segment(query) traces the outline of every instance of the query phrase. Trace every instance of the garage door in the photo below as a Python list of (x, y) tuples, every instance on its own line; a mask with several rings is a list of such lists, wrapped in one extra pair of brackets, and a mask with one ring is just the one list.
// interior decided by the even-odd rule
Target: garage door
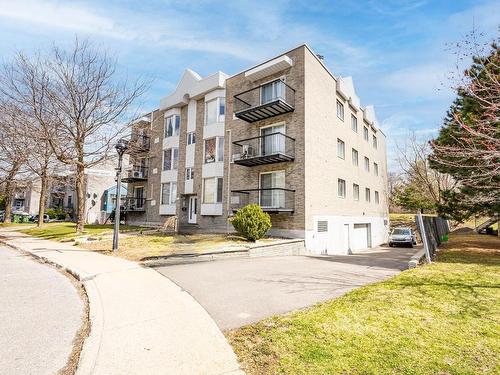
[(369, 224), (354, 224), (353, 234), (351, 239), (352, 245), (352, 250), (356, 250), (363, 249), (370, 247), (369, 234)]

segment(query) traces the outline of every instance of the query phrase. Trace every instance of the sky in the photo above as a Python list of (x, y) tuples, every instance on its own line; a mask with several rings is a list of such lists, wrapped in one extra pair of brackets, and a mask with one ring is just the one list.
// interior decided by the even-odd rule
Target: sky
[(203, 77), (219, 70), (231, 75), (305, 42), (316, 52), (324, 56), (326, 64), (335, 76), (353, 76), (355, 88), (363, 106), (374, 104), (379, 123), (388, 138), (388, 160), (390, 169), (395, 167), (396, 147), (412, 132), (422, 139), (429, 139), (436, 135), (446, 111), (454, 97), (448, 76), (456, 69), (456, 58), (450, 46), (459, 41), (474, 28), (488, 40), (498, 36), (500, 20), (500, 1), (449, 0), (444, 1), (409, 0), (355, 1), (259, 0), (249, 1), (141, 0), (72, 1), (66, 0), (0, 0), (0, 60), (7, 62), (18, 49), (27, 52), (49, 48), (53, 44), (70, 47), (76, 35), (88, 38), (117, 58), (119, 74), (130, 79), (147, 79), (153, 83), (140, 102), (145, 112), (157, 108), (160, 99), (173, 91), (184, 70), (190, 67)]

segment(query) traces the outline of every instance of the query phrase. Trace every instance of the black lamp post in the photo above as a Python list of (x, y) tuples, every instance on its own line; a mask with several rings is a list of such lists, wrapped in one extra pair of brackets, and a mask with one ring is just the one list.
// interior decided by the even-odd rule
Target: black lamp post
[(118, 238), (120, 221), (121, 205), (121, 183), (122, 163), (123, 155), (128, 148), (128, 141), (124, 139), (120, 139), (115, 146), (115, 148), (118, 154), (118, 167), (116, 168), (117, 172), (116, 174), (117, 178), (116, 198), (115, 211), (114, 236), (113, 234), (113, 251), (118, 251)]

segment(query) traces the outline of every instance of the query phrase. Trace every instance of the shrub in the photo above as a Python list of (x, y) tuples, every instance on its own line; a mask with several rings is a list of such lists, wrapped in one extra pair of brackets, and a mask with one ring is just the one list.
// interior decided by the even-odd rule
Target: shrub
[(237, 211), (231, 222), (236, 231), (245, 238), (251, 241), (255, 241), (263, 237), (272, 226), (269, 214), (265, 213), (259, 205), (255, 204), (250, 204)]

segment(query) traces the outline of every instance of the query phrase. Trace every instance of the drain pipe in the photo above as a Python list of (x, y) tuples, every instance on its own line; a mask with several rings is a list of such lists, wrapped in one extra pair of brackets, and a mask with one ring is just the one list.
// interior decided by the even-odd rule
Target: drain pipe
[[(227, 219), (229, 219), (230, 209), (230, 203), (231, 195), (230, 188), (231, 166), (231, 130), (226, 130), (227, 137), (228, 143), (228, 148), (227, 167), (227, 200), (226, 205)], [(227, 233), (231, 232), (230, 231), (229, 225), (229, 220), (226, 221), (226, 225)]]

